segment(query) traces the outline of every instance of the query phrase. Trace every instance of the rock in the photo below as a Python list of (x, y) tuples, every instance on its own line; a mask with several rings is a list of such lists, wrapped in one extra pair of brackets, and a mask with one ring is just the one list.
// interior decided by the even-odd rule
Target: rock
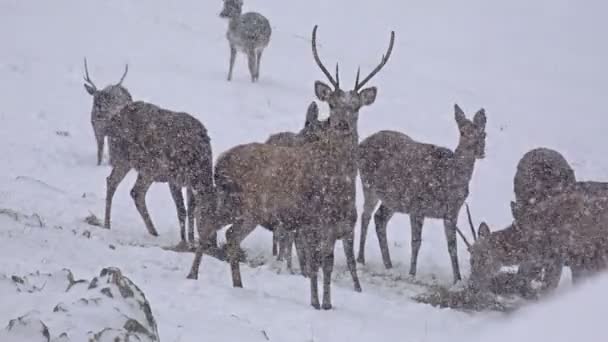
[[(0, 289), (13, 292), (18, 296), (42, 295), (48, 298), (61, 298), (62, 302), (56, 302), (45, 311), (37, 308), (40, 312), (34, 315), (30, 314), (11, 320), (6, 328), (0, 332), (0, 341), (14, 342), (21, 341), (43, 341), (58, 342), (79, 341), (102, 342), (132, 341), (151, 342), (159, 341), (157, 326), (149, 303), (142, 290), (128, 278), (117, 268), (103, 268), (98, 276), (89, 281), (75, 279), (71, 271), (65, 270), (50, 274), (35, 273), (24, 276), (15, 276), (9, 277), (0, 275)], [(26, 302), (32, 303), (37, 301), (27, 300)], [(25, 335), (24, 339), (17, 339)]]
[(50, 342), (50, 335), (48, 327), (38, 318), (38, 312), (32, 312), (23, 316), (10, 320), (8, 326), (2, 331), (0, 331), (0, 341), (7, 342)]

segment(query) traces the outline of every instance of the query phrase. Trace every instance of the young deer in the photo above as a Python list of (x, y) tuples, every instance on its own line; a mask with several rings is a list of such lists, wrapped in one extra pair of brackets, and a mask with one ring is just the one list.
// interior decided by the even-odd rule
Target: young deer
[(358, 261), (364, 263), (365, 239), (372, 212), (380, 200), (381, 204), (374, 217), (379, 242), (385, 267), (390, 269), (392, 265), (390, 258), (386, 230), (388, 222), (395, 212), (409, 213), (412, 232), (410, 274), (415, 277), (418, 253), (420, 248), (423, 223), (425, 217), (443, 219), (448, 248), (453, 270), (454, 282), (461, 279), (457, 255), (456, 235), (458, 214), (469, 192), (468, 185), (473, 173), (475, 161), (484, 157), (486, 116), (483, 109), (479, 110), (471, 121), (466, 118), (463, 111), (455, 104), (455, 119), (460, 132), (460, 141), (454, 152), (449, 149), (415, 141), (405, 134), (392, 131), (380, 131), (365, 139), (359, 146), (359, 168), (364, 195), (364, 207), (361, 219), (361, 237)]
[[(321, 62), (316, 49), (316, 25), (312, 34), (312, 48), (315, 61), (334, 88), (319, 81), (315, 82), (315, 93), (319, 100), (328, 103), (330, 108), (329, 123), (330, 127), (320, 140), (297, 147), (286, 147), (255, 143), (236, 146), (219, 157), (214, 170), (219, 207), (216, 225), (233, 223), (226, 235), (234, 287), (242, 287), (239, 265), (236, 255), (241, 241), (260, 223), (276, 219), (287, 227), (294, 227), (301, 236), (304, 243), (311, 287), (311, 305), (316, 308), (328, 309), (332, 307), (330, 294), (331, 276), (333, 270), (335, 242), (342, 238), (348, 266), (357, 292), (361, 290), (356, 271), (353, 245), (355, 224), (357, 217), (355, 201), (356, 189), (355, 180), (357, 172), (357, 128), (358, 114), (361, 107), (371, 105), (375, 100), (377, 91), (375, 87), (361, 89), (388, 62), (394, 42), (393, 31), (388, 51), (380, 63), (363, 81), (359, 82), (359, 73), (353, 90), (345, 91), (340, 88), (338, 73), (334, 79)], [(203, 248), (199, 246), (188, 278), (197, 278)], [(323, 303), (319, 304), (317, 278), (320, 265), (323, 271)], [(205, 236), (209, 232), (198, 233)]]
[[(85, 82), (84, 86), (86, 90), (93, 98), (93, 107), (91, 113), (91, 121), (97, 145), (97, 165), (101, 164), (103, 158), (104, 144), (106, 136), (108, 136), (108, 126), (111, 118), (115, 115), (126, 105), (132, 102), (132, 98), (128, 90), (122, 84), (128, 72), (128, 64), (125, 65), (125, 71), (117, 84), (109, 85), (99, 91), (89, 75), (86, 57), (84, 60), (85, 74), (84, 78)], [(110, 161), (112, 158), (110, 149)]]
[[(308, 108), (304, 126), (298, 133), (288, 132), (282, 132), (271, 135), (265, 143), (277, 146), (292, 147), (297, 147), (310, 142), (318, 141), (321, 135), (325, 133), (329, 126), (329, 120), (321, 121), (318, 120), (319, 110), (317, 104), (313, 100)], [(285, 229), (278, 222), (272, 223), (269, 222), (261, 225), (273, 232), (273, 244), (272, 249), (273, 255), (277, 255), (279, 260), (286, 259), (288, 270), (292, 268), (292, 260), (291, 256), (295, 237), (295, 233), (294, 229)], [(302, 248), (296, 248), (301, 270), (303, 275), (307, 274), (305, 268), (304, 256)]]
[(268, 20), (262, 15), (256, 12), (249, 12), (242, 14), (242, 10), (243, 0), (224, 0), (224, 6), (222, 11), (220, 17), (229, 19), (228, 30), (226, 35), (230, 46), (230, 60), (228, 76), (228, 81), (232, 80), (232, 73), (237, 51), (247, 54), (249, 71), (251, 76), (251, 81), (256, 82), (259, 78), (260, 63), (263, 51), (269, 44), (272, 31)]
[[(181, 188), (186, 187), (190, 195), (189, 205), (196, 205), (198, 225), (202, 224), (201, 219), (204, 215), (212, 215), (214, 192), (212, 178), (212, 154), (210, 140), (206, 129), (200, 121), (186, 113), (170, 111), (148, 103), (139, 101), (128, 104), (116, 115), (112, 117), (108, 132), (110, 139), (110, 148), (115, 156), (111, 173), (107, 178), (105, 226), (110, 227), (112, 199), (119, 184), (133, 167), (139, 173), (131, 194), (149, 233), (154, 236), (158, 235), (149, 215), (145, 201), (145, 195), (153, 182), (168, 182), (177, 206), (181, 226), (183, 218), (183, 212), (178, 205), (184, 201), (177, 201), (177, 194), (181, 195)], [(208, 237), (200, 237), (202, 243)], [(184, 231), (182, 226), (182, 239), (184, 239)], [(195, 214), (191, 208), (190, 213)]]

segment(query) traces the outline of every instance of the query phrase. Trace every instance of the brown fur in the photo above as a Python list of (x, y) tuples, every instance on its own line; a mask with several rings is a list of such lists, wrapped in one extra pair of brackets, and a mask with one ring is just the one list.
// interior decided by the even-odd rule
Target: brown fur
[[(110, 222), (112, 199), (116, 189), (132, 167), (139, 173), (131, 194), (150, 234), (158, 235), (148, 213), (145, 202), (145, 194), (153, 182), (166, 182), (180, 191), (185, 186), (194, 199), (197, 206), (203, 209), (199, 214), (198, 219), (210, 213), (213, 198), (212, 167), (212, 155), (209, 137), (205, 127), (194, 117), (186, 113), (173, 112), (148, 103), (139, 101), (128, 104), (112, 119), (110, 133), (110, 147), (116, 156), (112, 171), (107, 180), (106, 209), (105, 225), (109, 228)], [(205, 237), (198, 236), (205, 241)]]
[(413, 277), (416, 273), (418, 252), (420, 248), (423, 222), (425, 217), (444, 220), (445, 231), (455, 282), (461, 279), (457, 255), (456, 234), (458, 213), (469, 193), (468, 185), (472, 176), (475, 160), (483, 158), (485, 147), (485, 131), (486, 117), (483, 109), (477, 112), (472, 121), (468, 119), (459, 107), (455, 104), (455, 119), (460, 132), (460, 141), (455, 151), (434, 145), (417, 142), (404, 134), (392, 131), (380, 131), (365, 139), (359, 146), (359, 168), (364, 194), (364, 208), (361, 218), (361, 235), (358, 261), (364, 262), (365, 237), (372, 213), (377, 203), (382, 202), (375, 215), (376, 230), (384, 263), (386, 268), (392, 268), (388, 246), (386, 230), (388, 222), (395, 212), (409, 213), (412, 232), (410, 273)]

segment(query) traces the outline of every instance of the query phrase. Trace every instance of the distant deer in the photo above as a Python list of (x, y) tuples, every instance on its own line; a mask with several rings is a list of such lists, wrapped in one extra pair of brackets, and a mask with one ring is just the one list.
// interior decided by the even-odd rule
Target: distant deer
[[(111, 208), (113, 196), (119, 184), (133, 167), (139, 173), (131, 194), (149, 233), (154, 236), (158, 235), (149, 215), (145, 201), (145, 195), (153, 182), (168, 182), (177, 206), (181, 226), (183, 219), (183, 200), (178, 201), (176, 194), (181, 195), (181, 188), (186, 187), (194, 202), (189, 201), (189, 206), (195, 204), (198, 212), (197, 219), (200, 226), (202, 217), (211, 218), (214, 206), (214, 194), (212, 176), (212, 154), (209, 136), (206, 129), (200, 121), (187, 113), (170, 111), (149, 103), (138, 101), (127, 105), (116, 115), (112, 117), (108, 132), (110, 139), (110, 148), (114, 154), (111, 174), (107, 178), (105, 226), (110, 227)], [(199, 236), (201, 243), (212, 236)], [(184, 236), (182, 224), (182, 241)], [(195, 210), (190, 210), (193, 216)]]
[[(85, 74), (84, 78), (85, 82), (84, 86), (88, 93), (93, 96), (93, 107), (91, 113), (91, 120), (97, 142), (98, 152), (98, 166), (102, 161), (105, 137), (109, 136), (110, 122), (113, 117), (118, 114), (123, 107), (133, 102), (132, 97), (129, 92), (122, 84), (128, 72), (128, 65), (125, 66), (125, 71), (120, 80), (117, 84), (107, 86), (101, 90), (96, 87), (89, 74), (86, 57), (84, 60)], [(169, 186), (171, 194), (176, 206), (180, 230), (181, 242), (185, 247), (188, 241), (194, 244), (194, 200), (191, 191), (187, 191), (187, 195), (188, 209), (184, 204), (184, 200), (181, 188), (173, 183), (169, 182)], [(124, 164), (129, 162), (125, 160), (121, 160), (121, 157), (113, 155), (111, 147), (110, 150), (110, 164)], [(106, 228), (110, 228), (110, 211), (106, 211)], [(188, 240), (186, 240), (186, 215), (188, 218)]]
[(256, 12), (249, 12), (242, 14), (242, 10), (243, 0), (224, 0), (224, 6), (222, 11), (220, 17), (229, 19), (228, 30), (226, 35), (230, 46), (230, 60), (228, 76), (228, 82), (232, 79), (233, 68), (236, 57), (238, 51), (245, 53), (248, 59), (248, 66), (252, 82), (256, 82), (259, 78), (260, 63), (263, 51), (268, 45), (270, 41), (272, 31), (268, 19), (262, 15)]
[[(117, 114), (124, 106), (132, 102), (132, 98), (129, 92), (122, 84), (128, 72), (128, 64), (125, 65), (125, 70), (118, 83), (106, 86), (104, 89), (99, 90), (90, 78), (86, 58), (84, 59), (85, 73), (84, 78), (85, 82), (84, 86), (86, 90), (93, 98), (93, 107), (91, 113), (91, 121), (97, 144), (97, 164), (100, 165), (103, 158), (104, 145), (105, 139), (108, 134), (108, 128), (109, 122), (113, 116)], [(111, 150), (110, 152), (110, 160), (111, 158)]]
[(419, 142), (402, 133), (391, 131), (380, 131), (365, 139), (359, 146), (359, 168), (364, 196), (364, 207), (361, 219), (361, 237), (358, 261), (364, 263), (365, 239), (372, 212), (380, 200), (381, 204), (374, 217), (379, 242), (385, 267), (390, 269), (392, 265), (390, 258), (386, 230), (388, 222), (395, 212), (409, 213), (412, 233), (410, 274), (415, 277), (424, 217), (443, 219), (449, 254), (451, 259), (454, 281), (461, 280), (457, 254), (456, 235), (458, 214), (469, 192), (469, 183), (473, 173), (475, 161), (484, 158), (486, 116), (483, 108), (477, 112), (471, 122), (457, 104), (455, 106), (455, 118), (460, 134), (460, 140), (454, 152), (446, 148)]
[[(325, 133), (329, 127), (329, 120), (321, 121), (318, 120), (319, 110), (317, 104), (313, 100), (308, 108), (304, 126), (298, 133), (288, 132), (277, 133), (270, 136), (265, 143), (277, 146), (293, 147), (297, 147), (310, 142), (318, 141), (321, 135)], [(295, 237), (295, 231), (291, 229), (284, 230), (280, 224), (267, 223), (262, 225), (273, 232), (273, 244), (272, 249), (273, 255), (278, 255), (278, 260), (286, 259), (288, 268), (291, 270), (291, 257), (293, 245)], [(300, 262), (300, 267), (304, 275), (306, 275), (304, 257), (302, 248), (297, 248), (298, 257)]]
[[(316, 25), (312, 34), (312, 47), (314, 60), (333, 86), (333, 88), (317, 80), (314, 87), (317, 98), (330, 105), (329, 128), (317, 141), (297, 147), (286, 147), (255, 143), (236, 146), (221, 155), (216, 164), (214, 173), (219, 206), (217, 221), (222, 224), (232, 224), (226, 235), (234, 287), (243, 287), (237, 255), (240, 242), (260, 223), (276, 218), (286, 227), (297, 227), (297, 234), (301, 234), (304, 243), (311, 287), (311, 305), (317, 309), (332, 309), (330, 287), (334, 261), (334, 248), (337, 240), (342, 238), (348, 266), (356, 291), (361, 291), (354, 254), (354, 228), (357, 218), (355, 198), (356, 194), (357, 154), (358, 133), (357, 124), (360, 107), (371, 105), (375, 100), (377, 92), (376, 87), (362, 88), (368, 81), (379, 72), (389, 59), (394, 42), (394, 32), (392, 32), (388, 51), (380, 64), (360, 83), (358, 71), (354, 90), (346, 91), (341, 89), (337, 69), (335, 80), (322, 63), (316, 50)], [(188, 277), (196, 279), (204, 247), (199, 247)], [(321, 306), (318, 297), (318, 270), (321, 265), (323, 272), (323, 300)]]

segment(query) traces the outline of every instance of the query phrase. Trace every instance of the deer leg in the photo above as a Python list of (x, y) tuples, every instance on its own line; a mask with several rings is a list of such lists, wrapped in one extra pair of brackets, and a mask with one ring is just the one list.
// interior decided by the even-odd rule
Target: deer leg
[(250, 50), (247, 52), (248, 62), (248, 66), (251, 78), (251, 81), (254, 82), (256, 81), (256, 76), (255, 78), (256, 72), (256, 55), (254, 50)]
[(195, 224), (195, 219), (194, 221), (196, 202), (192, 190), (189, 186), (186, 192), (188, 227), (188, 240), (191, 244), (195, 242), (194, 234)]
[(202, 203), (201, 207), (197, 212), (197, 222), (198, 226), (197, 228), (199, 236), (199, 242), (195, 253), (195, 257), (192, 264), (190, 272), (187, 277), (189, 279), (197, 279), (198, 277), (199, 269), (202, 258), (203, 252), (207, 246), (205, 242), (209, 240), (213, 235), (217, 236), (216, 227), (209, 224), (210, 220), (206, 220), (207, 224), (203, 224), (204, 221), (202, 219), (204, 213), (209, 213), (212, 209), (203, 207), (206, 202), (203, 198), (200, 202)]
[[(327, 310), (332, 309), (331, 298), (331, 276), (333, 271), (334, 263), (334, 252), (336, 240), (335, 237), (332, 236), (327, 239), (323, 245), (321, 258), (322, 257), (323, 285), (323, 296), (322, 309)], [(352, 260), (354, 263), (354, 253), (352, 256)]]
[(240, 245), (241, 241), (255, 229), (256, 225), (255, 223), (248, 222), (242, 219), (241, 221), (234, 223), (226, 234), (228, 252), (228, 256), (231, 268), (233, 287), (243, 287), (239, 263)]
[(272, 228), (272, 255), (277, 257), (278, 260), (278, 251), (279, 239), (279, 235), (276, 230), (276, 228)]
[(461, 280), (461, 276), (459, 268), (458, 258), (457, 253), (456, 224), (456, 219), (444, 219), (444, 230), (447, 242), (448, 250), (450, 256), (453, 272), (454, 283), (455, 283)]
[(292, 255), (292, 247), (294, 243), (295, 237), (295, 230), (284, 230), (284, 234), (283, 238), (280, 242), (280, 248), (279, 253), (282, 254), (286, 262), (288, 270), (293, 274)]
[(370, 190), (364, 187), (364, 201), (363, 212), (361, 216), (360, 244), (358, 253), (357, 262), (365, 265), (365, 249), (366, 239), (368, 228), (371, 218), (371, 216), (378, 200), (375, 194)]
[(169, 186), (172, 197), (176, 206), (178, 219), (180, 228), (180, 235), (182, 244), (186, 245), (186, 231), (185, 227), (186, 221), (185, 223), (186, 217), (186, 208), (184, 204), (183, 194), (182, 193), (181, 188), (177, 185), (173, 183), (169, 183)]
[(112, 205), (113, 197), (118, 186), (122, 181), (128, 173), (130, 171), (130, 167), (122, 165), (118, 165), (113, 167), (111, 173), (106, 179), (106, 199), (105, 216), (105, 220), (104, 224), (105, 228), (110, 229), (111, 221), (111, 209)]
[(361, 286), (359, 280), (357, 273), (356, 263), (354, 253), (354, 230), (352, 230), (342, 241), (348, 268), (352, 278), (353, 279), (354, 289), (357, 292), (362, 292)]
[(96, 140), (97, 148), (97, 165), (101, 165), (103, 159), (103, 155), (104, 147), (105, 137), (102, 130), (94, 127), (94, 131)]
[(230, 81), (231, 81), (232, 77), (233, 69), (236, 57), (237, 51), (235, 47), (231, 43), (230, 46), (230, 51), (229, 66), (229, 70), (227, 80)]
[(374, 221), (375, 221), (377, 237), (379, 242), (382, 255), (383, 262), (386, 268), (388, 269), (392, 268), (392, 263), (390, 257), (386, 231), (387, 227), (387, 223), (394, 214), (393, 211), (383, 204), (381, 204), (374, 216)]
[(145, 176), (140, 173), (137, 178), (134, 186), (131, 191), (131, 195), (135, 203), (137, 209), (144, 222), (149, 233), (154, 236), (158, 236), (157, 232), (150, 217), (145, 201), (145, 197), (147, 192), (149, 188), (153, 182), (149, 177)]
[(318, 273), (320, 265), (320, 255), (321, 253), (318, 249), (319, 245), (318, 240), (313, 232), (307, 232), (304, 237), (305, 241), (306, 256), (308, 268), (308, 273), (310, 281), (311, 306), (318, 310), (321, 308), (318, 296)]
[(295, 235), (295, 247), (300, 267), (301, 274), (305, 277), (308, 277), (308, 271), (307, 256), (306, 251), (305, 242), (303, 238), (303, 234), (298, 230), (296, 230)]
[(559, 284), (561, 278), (563, 267), (563, 260), (559, 259), (557, 260), (551, 260), (544, 264), (545, 272), (543, 286), (541, 290), (543, 292), (555, 290)]
[(264, 49), (260, 49), (256, 51), (256, 71), (255, 78), (257, 82), (259, 79), (259, 75), (261, 58), (263, 50)]
[(410, 214), (411, 236), (411, 252), (410, 269), (409, 273), (411, 276), (415, 276), (417, 271), (417, 261), (421, 244), (421, 238), (424, 219), (424, 216), (420, 216), (412, 213)]

